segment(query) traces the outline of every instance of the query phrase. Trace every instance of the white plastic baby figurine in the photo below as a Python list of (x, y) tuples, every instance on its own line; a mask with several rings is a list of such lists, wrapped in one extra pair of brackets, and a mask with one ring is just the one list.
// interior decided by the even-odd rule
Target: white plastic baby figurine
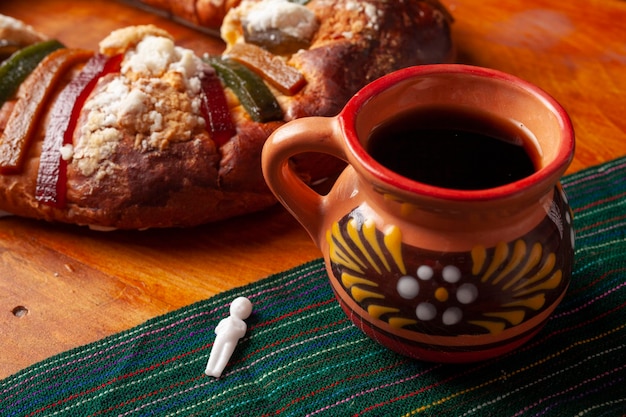
[(239, 339), (243, 337), (247, 330), (247, 326), (244, 320), (249, 317), (252, 311), (252, 304), (246, 297), (238, 297), (230, 304), (230, 316), (220, 321), (215, 330), (216, 336), (208, 361), (205, 371), (205, 374), (216, 378), (220, 377), (235, 349)]

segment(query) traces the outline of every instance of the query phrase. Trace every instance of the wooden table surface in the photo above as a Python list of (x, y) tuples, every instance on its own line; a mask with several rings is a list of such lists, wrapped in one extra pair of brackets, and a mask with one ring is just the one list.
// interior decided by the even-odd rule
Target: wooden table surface
[[(219, 292), (255, 281), (319, 257), (320, 253), (297, 223), (279, 206), (264, 212), (191, 229), (99, 233), (82, 228), (9, 217), (0, 220), (0, 379), (49, 356), (96, 340), (139, 324), (148, 319), (211, 296)], [(443, 0), (456, 19), (453, 28), (459, 61), (506, 71), (536, 84), (551, 93), (570, 112), (577, 135), (576, 157), (567, 173), (626, 155), (626, 24), (626, 1), (618, 0), (559, 2), (546, 0)], [(220, 52), (223, 46), (220, 41), (163, 19), (109, 0), (5, 0), (0, 3), (0, 13), (21, 19), (70, 46), (97, 49), (97, 43), (113, 29), (133, 24), (155, 23), (176, 35), (179, 44), (201, 52)]]

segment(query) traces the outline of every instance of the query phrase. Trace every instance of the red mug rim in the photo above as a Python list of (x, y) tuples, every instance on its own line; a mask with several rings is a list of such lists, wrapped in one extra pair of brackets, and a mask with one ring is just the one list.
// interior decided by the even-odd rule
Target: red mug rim
[[(405, 68), (386, 75), (370, 83), (353, 96), (341, 112), (339, 118), (346, 137), (348, 148), (360, 164), (378, 181), (409, 193), (441, 199), (460, 201), (478, 201), (491, 200), (509, 197), (536, 184), (551, 180), (562, 175), (569, 165), (573, 157), (575, 145), (572, 123), (566, 111), (553, 97), (539, 87), (513, 75), (492, 69), (462, 64), (433, 64)], [(356, 120), (361, 108), (380, 93), (400, 82), (408, 79), (432, 74), (464, 74), (494, 79), (514, 84), (543, 101), (549, 111), (553, 112), (559, 122), (561, 142), (555, 157), (552, 161), (531, 175), (521, 179), (498, 187), (476, 190), (460, 190), (435, 186), (409, 179), (385, 167), (372, 158), (365, 150), (356, 132)]]

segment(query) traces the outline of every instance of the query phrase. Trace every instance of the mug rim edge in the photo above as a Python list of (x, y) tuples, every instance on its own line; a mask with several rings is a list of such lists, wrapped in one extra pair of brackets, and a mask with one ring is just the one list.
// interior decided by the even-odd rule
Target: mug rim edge
[[(403, 68), (388, 74), (368, 84), (353, 96), (339, 114), (339, 118), (350, 152), (372, 176), (383, 184), (389, 184), (408, 193), (455, 201), (481, 201), (507, 198), (533, 186), (547, 181), (551, 183), (562, 176), (573, 159), (575, 150), (575, 137), (571, 119), (562, 105), (546, 91), (535, 85), (514, 75), (490, 68), (464, 64), (430, 64)], [(497, 187), (475, 190), (463, 190), (440, 187), (406, 178), (378, 163), (363, 147), (355, 131), (357, 115), (364, 106), (377, 95), (398, 83), (415, 77), (432, 74), (465, 74), (494, 79), (514, 84), (540, 99), (557, 118), (562, 140), (554, 160), (527, 177)]]

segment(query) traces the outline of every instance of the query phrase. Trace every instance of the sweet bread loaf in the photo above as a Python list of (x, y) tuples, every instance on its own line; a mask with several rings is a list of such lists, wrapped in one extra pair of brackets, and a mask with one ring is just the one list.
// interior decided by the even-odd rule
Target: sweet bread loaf
[[(436, 0), (376, 1), (312, 0), (304, 6), (282, 0), (243, 1), (236, 7), (230, 8), (221, 22), (221, 34), (227, 45), (222, 56), (203, 56), (178, 46), (168, 33), (151, 25), (122, 28), (101, 41), (98, 51), (77, 50), (45, 39), (33, 29), (5, 18), (0, 25), (19, 27), (5, 39), (32, 38), (16, 47), (17, 51), (0, 65), (0, 95), (7, 96), (0, 104), (0, 209), (20, 216), (85, 225), (100, 229), (135, 229), (196, 225), (256, 211), (276, 203), (263, 180), (260, 163), (261, 148), (269, 134), (286, 121), (305, 116), (328, 116), (336, 114), (356, 91), (380, 76), (405, 66), (450, 61), (453, 51), (449, 28), (452, 18)], [(314, 181), (337, 172), (339, 163), (315, 154), (293, 162), (304, 178)], [(32, 71), (25, 73), (14, 92), (2, 86), (3, 69), (17, 63), (30, 63)], [(205, 2), (198, 0), (194, 10), (198, 13)]]

